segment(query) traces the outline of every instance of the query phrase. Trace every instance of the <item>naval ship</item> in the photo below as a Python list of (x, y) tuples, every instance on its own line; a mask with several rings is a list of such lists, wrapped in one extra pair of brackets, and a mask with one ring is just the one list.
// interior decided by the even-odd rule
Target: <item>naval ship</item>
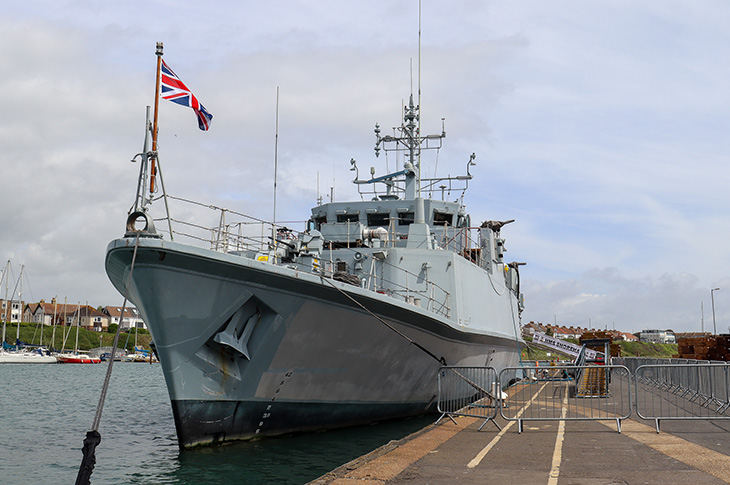
[[(153, 338), (169, 392), (180, 448), (368, 423), (436, 411), (437, 375), (442, 366), (489, 366), (498, 370), (517, 364), (522, 343), (518, 330), (523, 301), (520, 291), (519, 264), (505, 262), (502, 227), (511, 221), (488, 220), (474, 225), (463, 204), (476, 156), (467, 157), (465, 176), (421, 178), (421, 153), (442, 147), (445, 131), (436, 135), (420, 135), (419, 110), (412, 97), (404, 105), (401, 125), (384, 135), (377, 124), (375, 153), (394, 151), (401, 169), (385, 175), (361, 178), (356, 160), (349, 161), (358, 195), (351, 201), (318, 202), (300, 231), (273, 224), (258, 241), (222, 222), (211, 230), (212, 240), (205, 244), (181, 242), (167, 215), (168, 231), (158, 230), (151, 214), (152, 194), (143, 195), (152, 172), (147, 164), (158, 153), (149, 150), (146, 135), (135, 204), (128, 215), (126, 234), (108, 244), (105, 267), (112, 284), (139, 309)], [(447, 190), (460, 196), (455, 200), (445, 200)]]

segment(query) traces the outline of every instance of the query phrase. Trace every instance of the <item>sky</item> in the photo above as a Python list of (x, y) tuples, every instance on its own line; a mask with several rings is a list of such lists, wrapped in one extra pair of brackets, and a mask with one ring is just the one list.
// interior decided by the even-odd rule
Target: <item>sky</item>
[[(139, 164), (129, 162), (143, 147), (146, 107), (154, 103), (156, 41), (165, 42), (164, 58), (214, 117), (209, 132), (199, 130), (192, 110), (164, 101), (160, 106), (160, 156), (167, 193), (271, 220), (273, 214), (274, 159), (278, 167), (276, 218), (300, 230), (317, 198), (344, 200), (357, 197), (349, 161), (355, 157), (362, 173), (372, 165), (385, 174), (384, 160), (373, 156), (375, 122), (388, 129), (400, 123), (401, 105), (421, 83), (421, 126), (424, 133), (441, 133), (442, 117), (447, 136), (436, 160), (424, 160), (424, 170), (444, 175), (463, 175), (470, 153), (478, 155), (465, 201), (472, 221), (516, 219), (503, 229), (509, 261), (520, 261), (525, 307), (522, 320), (634, 332), (650, 328), (727, 333), (730, 328), (730, 166), (730, 3), (720, 0), (664, 1), (597, 0), (449, 1), (422, 0), (420, 70), (418, 44), (418, 4), (417, 0), (233, 1), (191, 1), (7, 0), (0, 4), (0, 79), (4, 115), (0, 119), (0, 263), (11, 262), (10, 293), (24, 265), (23, 300), (57, 299), (103, 306), (123, 303), (103, 271), (107, 243), (123, 235), (127, 212), (134, 201)], [(191, 215), (190, 209), (171, 205), (172, 217)], [(213, 213), (206, 226), (218, 223)]]

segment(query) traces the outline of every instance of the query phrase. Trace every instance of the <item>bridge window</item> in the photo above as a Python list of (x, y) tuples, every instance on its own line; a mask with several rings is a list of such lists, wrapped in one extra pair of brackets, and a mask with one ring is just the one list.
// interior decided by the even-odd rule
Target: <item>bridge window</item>
[(358, 222), (359, 220), (359, 214), (355, 213), (353, 214), (338, 214), (337, 217), (337, 222), (339, 223), (352, 222)]
[(399, 225), (404, 226), (410, 225), (410, 224), (414, 223), (414, 212), (400, 212), (398, 215), (398, 219)]
[(367, 215), (368, 226), (389, 226), (390, 215), (389, 213), (371, 213)]
[(327, 219), (326, 215), (321, 215), (323, 216), (318, 216), (312, 219), (314, 229), (320, 230), (322, 226), (322, 225), (327, 223)]
[(433, 220), (433, 224), (436, 225), (442, 226), (446, 225), (451, 226), (453, 225), (453, 214), (447, 213), (438, 212), (434, 212)]

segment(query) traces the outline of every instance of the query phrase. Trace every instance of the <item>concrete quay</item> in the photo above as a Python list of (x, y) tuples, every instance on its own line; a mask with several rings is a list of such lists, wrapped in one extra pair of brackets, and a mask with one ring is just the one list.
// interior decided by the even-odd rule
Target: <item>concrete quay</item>
[(498, 417), (496, 422), (502, 427), (502, 432), (491, 422), (478, 432), (483, 419), (458, 417), (455, 424), (446, 418), (401, 440), (392, 442), (309, 483), (316, 485), (347, 485), (422, 484), (429, 485), (503, 483), (509, 484), (590, 485), (626, 484), (709, 485), (730, 483), (730, 421), (715, 420), (683, 421), (662, 421), (660, 434), (656, 432), (654, 422), (637, 418), (624, 419), (618, 434), (615, 421), (535, 421), (524, 423), (524, 433), (518, 433), (517, 423)]

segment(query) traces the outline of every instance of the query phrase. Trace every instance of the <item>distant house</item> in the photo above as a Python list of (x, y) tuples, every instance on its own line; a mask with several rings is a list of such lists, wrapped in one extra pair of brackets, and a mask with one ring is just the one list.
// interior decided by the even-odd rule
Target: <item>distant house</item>
[[(585, 330), (580, 327), (572, 327), (574, 326), (566, 327), (564, 326), (559, 328), (559, 338), (566, 339), (574, 339), (579, 340)], [(556, 336), (558, 336), (558, 332), (556, 332)]]
[(709, 332), (677, 332), (674, 337), (678, 340), (684, 338), (704, 338), (711, 337), (713, 333)]
[(621, 341), (630, 342), (639, 341), (638, 337), (633, 334), (616, 330), (611, 330), (607, 332), (611, 335), (611, 338), (615, 341)]
[(66, 322), (92, 331), (102, 332), (107, 330), (109, 325), (110, 317), (88, 305), (78, 306), (71, 314), (66, 314)]
[(625, 332), (619, 332), (620, 336), (618, 337), (620, 341), (621, 340), (628, 342), (636, 342), (640, 339), (633, 334)]
[(8, 300), (0, 299), (0, 320), (8, 322), (18, 322), (22, 320), (23, 314), (23, 310), (24, 302), (17, 300)]
[(107, 306), (102, 309), (102, 312), (110, 318), (110, 323), (119, 325), (122, 329), (139, 328), (147, 328), (139, 312), (136, 308), (124, 308), (124, 315), (122, 315), (122, 307), (114, 306)]
[(576, 338), (574, 333), (567, 328), (563, 326), (552, 326), (553, 334), (554, 337), (563, 340), (571, 338)]
[(523, 326), (521, 331), (523, 337), (531, 337), (537, 332), (541, 333), (545, 333), (546, 329), (541, 324), (533, 322), (529, 322), (529, 323)]
[(73, 313), (76, 309), (78, 305), (58, 304), (56, 298), (53, 298), (49, 304), (42, 299), (37, 303), (30, 303), (25, 306), (23, 321), (34, 323), (39, 323), (47, 326), (55, 324), (58, 325), (63, 325), (65, 321), (65, 317), (67, 313)]
[(674, 334), (672, 331), (668, 330), (648, 329), (650, 330), (642, 330), (640, 333), (640, 341), (648, 343), (676, 343), (676, 339)]

